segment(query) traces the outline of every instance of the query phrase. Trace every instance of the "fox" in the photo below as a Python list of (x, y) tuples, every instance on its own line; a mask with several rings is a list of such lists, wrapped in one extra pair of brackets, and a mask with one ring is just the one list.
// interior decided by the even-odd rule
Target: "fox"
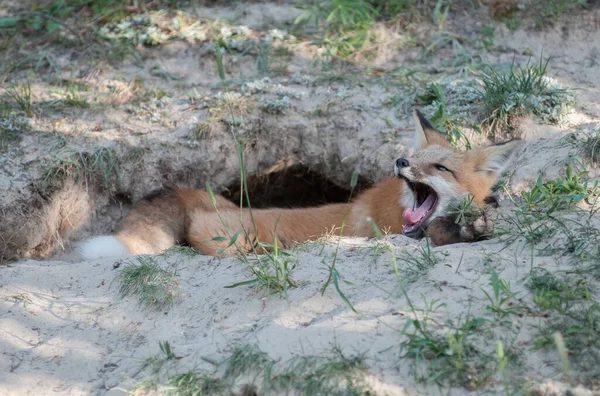
[(270, 242), (276, 242), (278, 247), (287, 249), (297, 244), (317, 239), (335, 230), (340, 230), (341, 236), (374, 237), (378, 232), (373, 226), (390, 234), (401, 234), (416, 239), (427, 237), (436, 246), (487, 239), (494, 224), (484, 215), (469, 225), (459, 225), (453, 210), (460, 202), (470, 197), (474, 205), (482, 210), (490, 205), (497, 206), (497, 200), (490, 194), (490, 190), (511, 161), (520, 143), (517, 139), (460, 152), (449, 144), (446, 134), (435, 129), (419, 110), (413, 110), (415, 123), (413, 155), (395, 159), (393, 175), (363, 192), (348, 203), (335, 203), (309, 208), (294, 208), (242, 209), (222, 196), (199, 189), (175, 188), (156, 191), (143, 198), (131, 211), (116, 234), (89, 239), (79, 247), (80, 256), (85, 259), (161, 253), (177, 244), (187, 244), (203, 255), (222, 256), (243, 253), (261, 252)]

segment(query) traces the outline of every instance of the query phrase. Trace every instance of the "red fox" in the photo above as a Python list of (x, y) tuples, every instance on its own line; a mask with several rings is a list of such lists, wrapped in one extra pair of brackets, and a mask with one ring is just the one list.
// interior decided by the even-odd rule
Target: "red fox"
[[(258, 242), (272, 243), (276, 235), (278, 245), (283, 248), (318, 238), (335, 229), (339, 230), (344, 221), (343, 236), (374, 237), (373, 222), (379, 228), (393, 234), (403, 234), (416, 239), (426, 234), (435, 245), (474, 241), (483, 238), (492, 225), (485, 218), (477, 220), (474, 225), (460, 227), (454, 220), (450, 210), (470, 195), (475, 205), (482, 208), (489, 199), (490, 189), (509, 162), (520, 142), (514, 140), (464, 152), (456, 151), (446, 140), (446, 135), (436, 130), (419, 111), (415, 110), (415, 154), (409, 158), (398, 158), (395, 162), (394, 177), (379, 183), (361, 194), (350, 203), (332, 204), (312, 208), (290, 209), (241, 209), (221, 196), (216, 195), (216, 205), (212, 204), (209, 194), (204, 190), (184, 189), (165, 190), (149, 195), (133, 209), (116, 235), (92, 238), (79, 247), (80, 256), (87, 259), (143, 254), (158, 254), (178, 243), (186, 243), (204, 255), (225, 255), (240, 252), (249, 253), (260, 248)], [(243, 228), (245, 232), (239, 235), (235, 245), (227, 247), (229, 242), (215, 237), (230, 237)]]

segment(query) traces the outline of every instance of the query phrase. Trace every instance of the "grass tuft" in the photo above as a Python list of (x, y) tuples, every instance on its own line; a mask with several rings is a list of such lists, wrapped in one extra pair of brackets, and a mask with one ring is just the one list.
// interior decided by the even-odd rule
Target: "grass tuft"
[(159, 310), (171, 307), (180, 295), (179, 283), (175, 274), (159, 266), (155, 259), (150, 256), (139, 256), (137, 259), (138, 263), (129, 265), (121, 270), (118, 277), (119, 281), (119, 291), (122, 297), (129, 296), (137, 296), (142, 306)]
[(553, 80), (546, 75), (549, 58), (545, 62), (541, 56), (538, 65), (528, 64), (524, 67), (512, 65), (508, 73), (500, 73), (490, 67), (482, 76), (483, 87), (481, 91), (484, 113), (483, 125), (488, 127), (492, 136), (496, 139), (512, 134), (518, 133), (522, 117), (529, 114), (533, 114), (539, 117), (542, 121), (553, 124), (559, 123), (570, 107), (574, 102), (574, 97), (570, 91), (562, 88)]
[(6, 92), (11, 97), (18, 107), (27, 117), (31, 118), (33, 115), (32, 97), (31, 86), (28, 80), (26, 84), (14, 85), (9, 88)]

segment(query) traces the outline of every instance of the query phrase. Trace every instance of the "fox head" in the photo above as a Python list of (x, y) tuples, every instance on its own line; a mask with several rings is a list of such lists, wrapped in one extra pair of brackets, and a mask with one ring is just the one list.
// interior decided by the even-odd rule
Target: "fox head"
[(491, 188), (510, 161), (520, 142), (515, 140), (462, 152), (457, 151), (448, 143), (446, 135), (436, 130), (419, 111), (415, 110), (414, 115), (416, 124), (415, 137), (415, 153), (409, 158), (397, 158), (395, 166), (395, 175), (405, 183), (400, 201), (401, 205), (404, 209), (403, 215), (404, 223), (403, 233), (414, 238), (419, 238), (435, 218), (447, 215), (449, 211), (468, 196), (472, 196), (474, 204), (482, 207)]

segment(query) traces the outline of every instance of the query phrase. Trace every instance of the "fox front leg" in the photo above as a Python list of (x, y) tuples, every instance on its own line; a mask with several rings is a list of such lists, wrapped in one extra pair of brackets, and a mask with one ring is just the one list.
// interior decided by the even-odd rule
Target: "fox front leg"
[(486, 206), (482, 215), (469, 223), (461, 225), (456, 223), (456, 216), (445, 216), (436, 218), (427, 229), (426, 234), (430, 239), (433, 245), (438, 246), (464, 242), (471, 242), (488, 239), (492, 235), (493, 229), (493, 222), (490, 215), (492, 210), (499, 206), (495, 198), (489, 197), (486, 200)]

